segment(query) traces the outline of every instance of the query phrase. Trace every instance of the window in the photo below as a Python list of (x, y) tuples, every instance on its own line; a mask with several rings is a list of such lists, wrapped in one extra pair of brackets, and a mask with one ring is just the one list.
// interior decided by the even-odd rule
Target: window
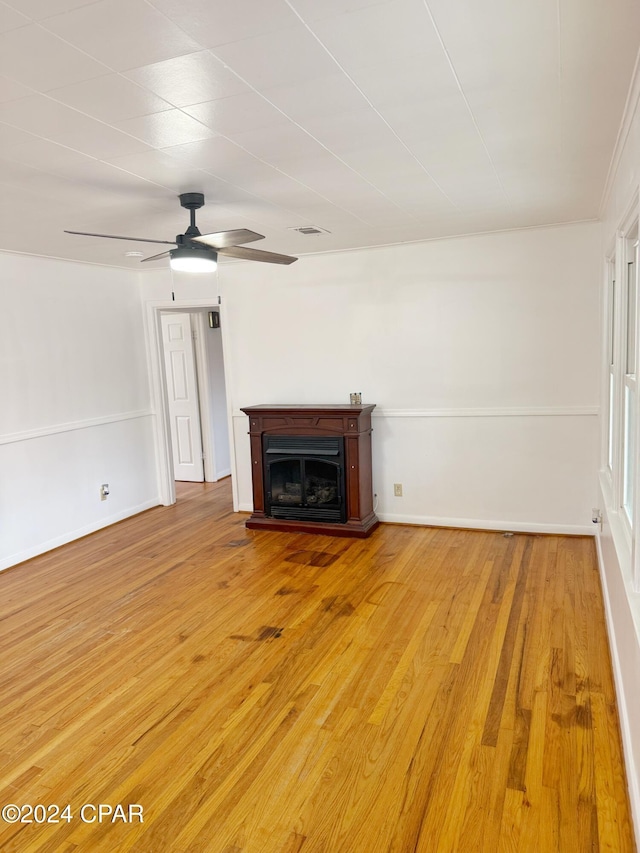
[(638, 198), (636, 197), (607, 260), (603, 357), (603, 407), (607, 409), (603, 414), (602, 461), (603, 486), (611, 514), (612, 530), (625, 560), (629, 559), (636, 590), (640, 591), (640, 522), (640, 393), (638, 378), (640, 361), (639, 330), (640, 325)]
[(637, 412), (637, 378), (636, 374), (637, 354), (637, 266), (638, 244), (637, 236), (625, 240), (625, 288), (624, 361), (623, 429), (622, 442), (622, 507), (631, 530), (634, 525), (634, 506), (636, 467), (635, 444)]
[(615, 335), (616, 301), (615, 261), (609, 260), (607, 266), (608, 271), (607, 282), (608, 287), (607, 300), (607, 342), (608, 364), (608, 402), (607, 425), (607, 464), (609, 475), (613, 476), (614, 466), (614, 435), (615, 421), (614, 417), (615, 407), (615, 356), (616, 346)]

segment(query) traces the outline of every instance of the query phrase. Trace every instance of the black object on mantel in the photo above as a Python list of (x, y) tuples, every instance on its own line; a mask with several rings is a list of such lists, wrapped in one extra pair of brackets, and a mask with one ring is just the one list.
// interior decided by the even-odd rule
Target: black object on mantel
[(365, 538), (380, 524), (373, 509), (371, 438), (371, 413), (376, 405), (275, 405), (266, 404), (241, 408), (249, 416), (254, 510), (246, 524), (246, 528), (312, 533), (346, 537)]

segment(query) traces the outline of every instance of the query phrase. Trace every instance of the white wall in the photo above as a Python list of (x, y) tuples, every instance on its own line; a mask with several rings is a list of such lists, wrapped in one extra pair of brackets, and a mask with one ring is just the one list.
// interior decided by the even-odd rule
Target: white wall
[[(262, 403), (347, 403), (351, 391), (362, 391), (364, 401), (376, 403), (373, 446), (378, 515), (384, 520), (529, 530), (592, 532), (591, 513), (596, 492), (599, 333), (598, 310), (600, 225), (587, 223), (301, 258), (291, 267), (244, 263), (221, 265), (219, 275), (227, 333), (229, 366), (240, 508), (251, 509), (250, 471), (246, 419), (239, 407)], [(393, 483), (403, 483), (403, 498), (393, 497)]]
[[(129, 272), (75, 263), (4, 253), (0, 255), (0, 290), (5, 320), (0, 342), (0, 568), (6, 567), (158, 503), (144, 335), (137, 276)], [(112, 491), (107, 501), (100, 501), (99, 486), (108, 482)]]
[[(613, 499), (602, 459), (602, 465), (597, 505), (603, 508), (602, 532), (598, 538), (600, 563), (618, 701), (636, 837), (640, 840), (640, 593), (633, 590), (631, 555), (621, 520)], [(637, 66), (612, 166), (604, 213), (603, 240), (600, 255), (601, 284), (603, 292), (605, 280), (604, 259), (614, 244), (617, 231), (635, 205), (637, 214), (640, 182), (640, 71)], [(601, 389), (602, 411), (606, 412), (607, 385), (603, 368)], [(607, 427), (603, 419), (601, 426), (603, 435)]]

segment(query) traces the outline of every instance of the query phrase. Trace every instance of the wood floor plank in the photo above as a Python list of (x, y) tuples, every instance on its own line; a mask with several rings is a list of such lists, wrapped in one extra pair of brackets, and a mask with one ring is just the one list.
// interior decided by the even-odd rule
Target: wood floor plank
[[(244, 529), (244, 516), (231, 512), (230, 483), (216, 484), (177, 484), (178, 504), (146, 512), (0, 574), (0, 804), (69, 804), (75, 818), (66, 823), (0, 823), (0, 850), (21, 853), (446, 853), (635, 851), (595, 551), (590, 539), (382, 525), (365, 541)], [(145, 822), (83, 822), (78, 815), (83, 804), (142, 804)]]

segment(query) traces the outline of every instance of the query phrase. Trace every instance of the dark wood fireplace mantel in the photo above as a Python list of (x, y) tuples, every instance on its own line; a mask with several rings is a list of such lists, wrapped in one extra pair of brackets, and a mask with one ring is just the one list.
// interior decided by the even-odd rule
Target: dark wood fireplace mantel
[[(365, 538), (380, 524), (373, 510), (371, 442), (371, 413), (376, 405), (276, 405), (264, 404), (240, 409), (249, 416), (254, 511), (246, 524), (247, 528), (323, 534), (338, 536)], [(269, 506), (265, 496), (265, 458), (264, 454), (265, 436), (335, 436), (344, 441), (344, 499), (346, 503), (346, 519), (344, 523), (322, 521), (275, 518), (268, 514)]]

